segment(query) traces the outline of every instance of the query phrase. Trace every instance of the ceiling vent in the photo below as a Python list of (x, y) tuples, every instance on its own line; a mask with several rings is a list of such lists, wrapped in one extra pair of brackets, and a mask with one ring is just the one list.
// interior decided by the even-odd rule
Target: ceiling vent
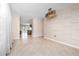
[(46, 18), (50, 19), (55, 17), (56, 15), (56, 10), (52, 10), (52, 8), (49, 8), (47, 13), (45, 15)]

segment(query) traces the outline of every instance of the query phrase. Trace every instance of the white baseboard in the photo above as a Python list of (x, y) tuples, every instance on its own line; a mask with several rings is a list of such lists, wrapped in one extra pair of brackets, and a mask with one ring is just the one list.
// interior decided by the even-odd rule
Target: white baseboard
[(32, 37), (42, 37), (42, 35), (32, 35)]
[(74, 45), (69, 44), (64, 42), (55, 40), (47, 37), (44, 37), (44, 39), (50, 40), (58, 43), (63, 44), (67, 46), (72, 47), (78, 49), (79, 49), (79, 47)]

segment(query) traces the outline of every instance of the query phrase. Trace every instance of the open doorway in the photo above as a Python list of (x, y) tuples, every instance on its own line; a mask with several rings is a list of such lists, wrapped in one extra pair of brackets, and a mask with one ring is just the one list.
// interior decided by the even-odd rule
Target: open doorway
[(28, 23), (24, 24), (21, 24), (20, 37), (23, 38), (28, 38), (28, 36), (32, 36), (32, 24)]
[(32, 21), (31, 17), (25, 17), (21, 16), (20, 21), (20, 38), (23, 39), (28, 39), (30, 35), (31, 37), (32, 35)]

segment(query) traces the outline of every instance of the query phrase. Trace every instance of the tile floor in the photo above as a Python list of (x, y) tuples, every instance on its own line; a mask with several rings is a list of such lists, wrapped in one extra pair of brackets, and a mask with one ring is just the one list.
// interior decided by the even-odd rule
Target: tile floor
[(19, 39), (21, 40), (16, 40), (14, 44), (12, 49), (11, 50), (11, 54), (10, 52), (9, 56), (79, 56), (79, 50), (74, 48), (63, 45), (49, 40), (44, 39), (41, 37), (37, 37), (39, 38), (28, 38), (28, 40), (24, 39), (25, 40)]

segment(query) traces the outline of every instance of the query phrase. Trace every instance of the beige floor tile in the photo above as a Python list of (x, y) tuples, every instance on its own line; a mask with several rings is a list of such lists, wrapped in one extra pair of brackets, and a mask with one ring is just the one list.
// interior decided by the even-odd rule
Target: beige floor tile
[[(63, 45), (55, 42), (53, 42), (49, 40), (44, 39), (41, 37), (37, 37), (39, 38), (29, 38), (28, 43), (27, 42), (25, 43), (21, 38), (20, 40), (16, 40), (14, 44), (10, 54), (8, 55), (13, 56), (79, 56), (79, 50), (74, 48)], [(26, 41), (26, 40), (25, 39), (25, 41)]]

